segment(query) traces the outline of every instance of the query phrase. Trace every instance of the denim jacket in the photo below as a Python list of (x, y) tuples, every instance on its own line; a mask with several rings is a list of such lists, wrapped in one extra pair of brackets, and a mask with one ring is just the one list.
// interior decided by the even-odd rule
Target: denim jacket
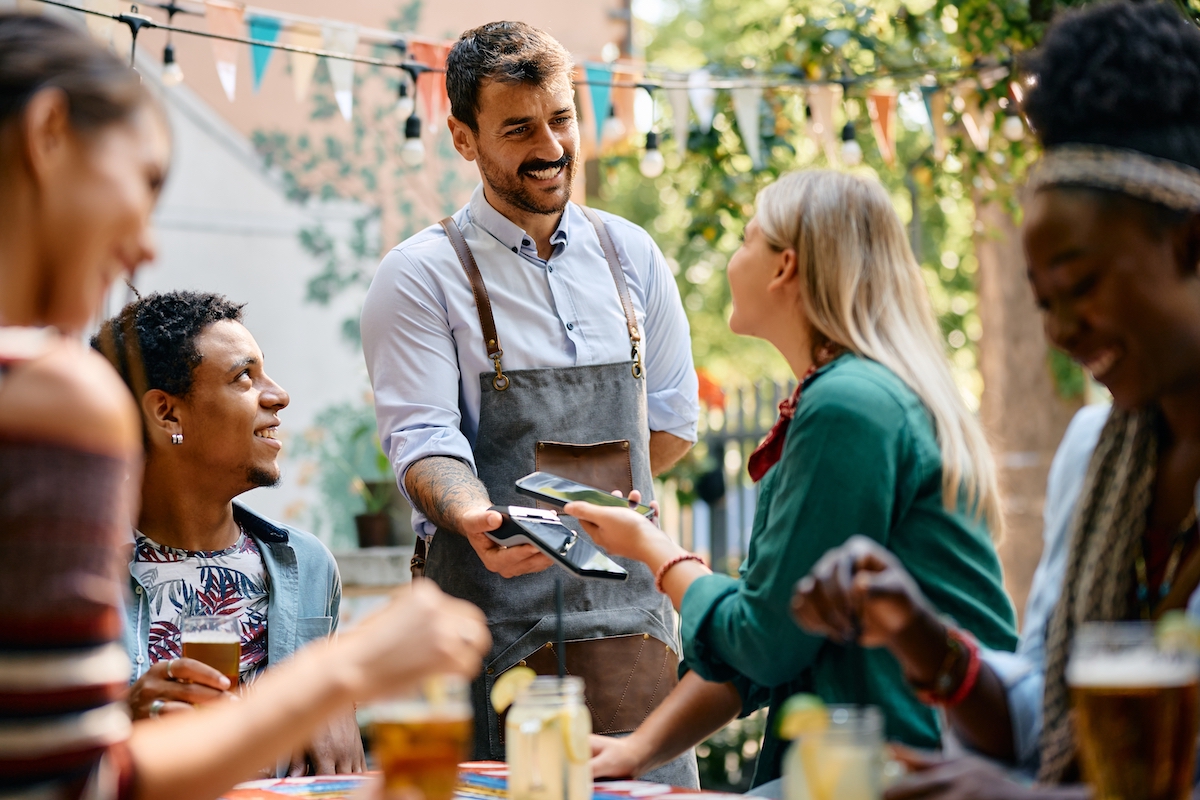
[[(341, 583), (337, 565), (330, 551), (312, 534), (272, 522), (236, 502), (233, 506), (234, 518), (259, 546), (270, 582), (270, 594), (267, 619), (268, 653), (267, 668), (284, 661), (307, 643), (330, 635), (337, 629), (341, 592)], [(131, 593), (126, 596), (127, 623), (124, 634), (125, 645), (132, 664), (131, 684), (141, 677), (151, 666), (148, 650), (150, 616), (147, 591), (133, 578), (131, 565)]]

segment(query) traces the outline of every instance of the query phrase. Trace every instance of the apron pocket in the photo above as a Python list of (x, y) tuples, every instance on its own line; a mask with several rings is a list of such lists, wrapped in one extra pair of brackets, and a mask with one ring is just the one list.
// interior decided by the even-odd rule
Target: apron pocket
[[(634, 489), (630, 442), (626, 439), (588, 444), (576, 444), (538, 440), (535, 447), (535, 469), (584, 484), (606, 492), (618, 490), (626, 497)], [(548, 509), (552, 507), (539, 502), (537, 506)]]

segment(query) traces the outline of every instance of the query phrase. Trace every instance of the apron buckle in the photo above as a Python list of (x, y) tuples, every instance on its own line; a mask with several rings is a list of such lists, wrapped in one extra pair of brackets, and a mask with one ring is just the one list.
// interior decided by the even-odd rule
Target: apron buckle
[(509, 387), (510, 383), (509, 378), (503, 374), (501, 364), (501, 358), (503, 354), (503, 350), (499, 350), (492, 355), (492, 358), (496, 374), (492, 381), (493, 388), (498, 391), (504, 391)]
[(642, 359), (640, 351), (640, 343), (637, 339), (632, 342), (631, 357), (633, 363), (631, 368), (632, 374), (635, 379), (639, 379), (643, 377), (644, 371)]

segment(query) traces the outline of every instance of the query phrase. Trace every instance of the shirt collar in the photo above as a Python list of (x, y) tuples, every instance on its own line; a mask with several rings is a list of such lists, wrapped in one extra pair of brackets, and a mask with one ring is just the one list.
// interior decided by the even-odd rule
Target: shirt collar
[[(537, 256), (536, 245), (531, 237), (520, 227), (491, 206), (484, 194), (483, 186), (481, 182), (473, 192), (469, 205), (471, 219), (510, 250), (514, 252), (525, 252)], [(560, 245), (565, 247), (569, 241), (569, 221), (574, 209), (574, 203), (569, 202), (550, 241), (558, 255)]]
[(244, 527), (246, 533), (262, 541), (270, 543), (278, 543), (287, 544), (289, 537), (285, 528), (278, 526), (239, 503), (233, 503), (233, 515), (235, 520)]

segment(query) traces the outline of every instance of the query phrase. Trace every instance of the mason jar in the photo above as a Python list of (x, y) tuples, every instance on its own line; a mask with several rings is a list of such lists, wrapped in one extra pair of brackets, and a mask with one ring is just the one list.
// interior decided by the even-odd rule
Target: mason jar
[(511, 800), (589, 800), (592, 792), (590, 757), (591, 714), (584, 701), (584, 682), (579, 676), (539, 677), (518, 694), (508, 712), (505, 724), (506, 758), (508, 765), (508, 795)]

